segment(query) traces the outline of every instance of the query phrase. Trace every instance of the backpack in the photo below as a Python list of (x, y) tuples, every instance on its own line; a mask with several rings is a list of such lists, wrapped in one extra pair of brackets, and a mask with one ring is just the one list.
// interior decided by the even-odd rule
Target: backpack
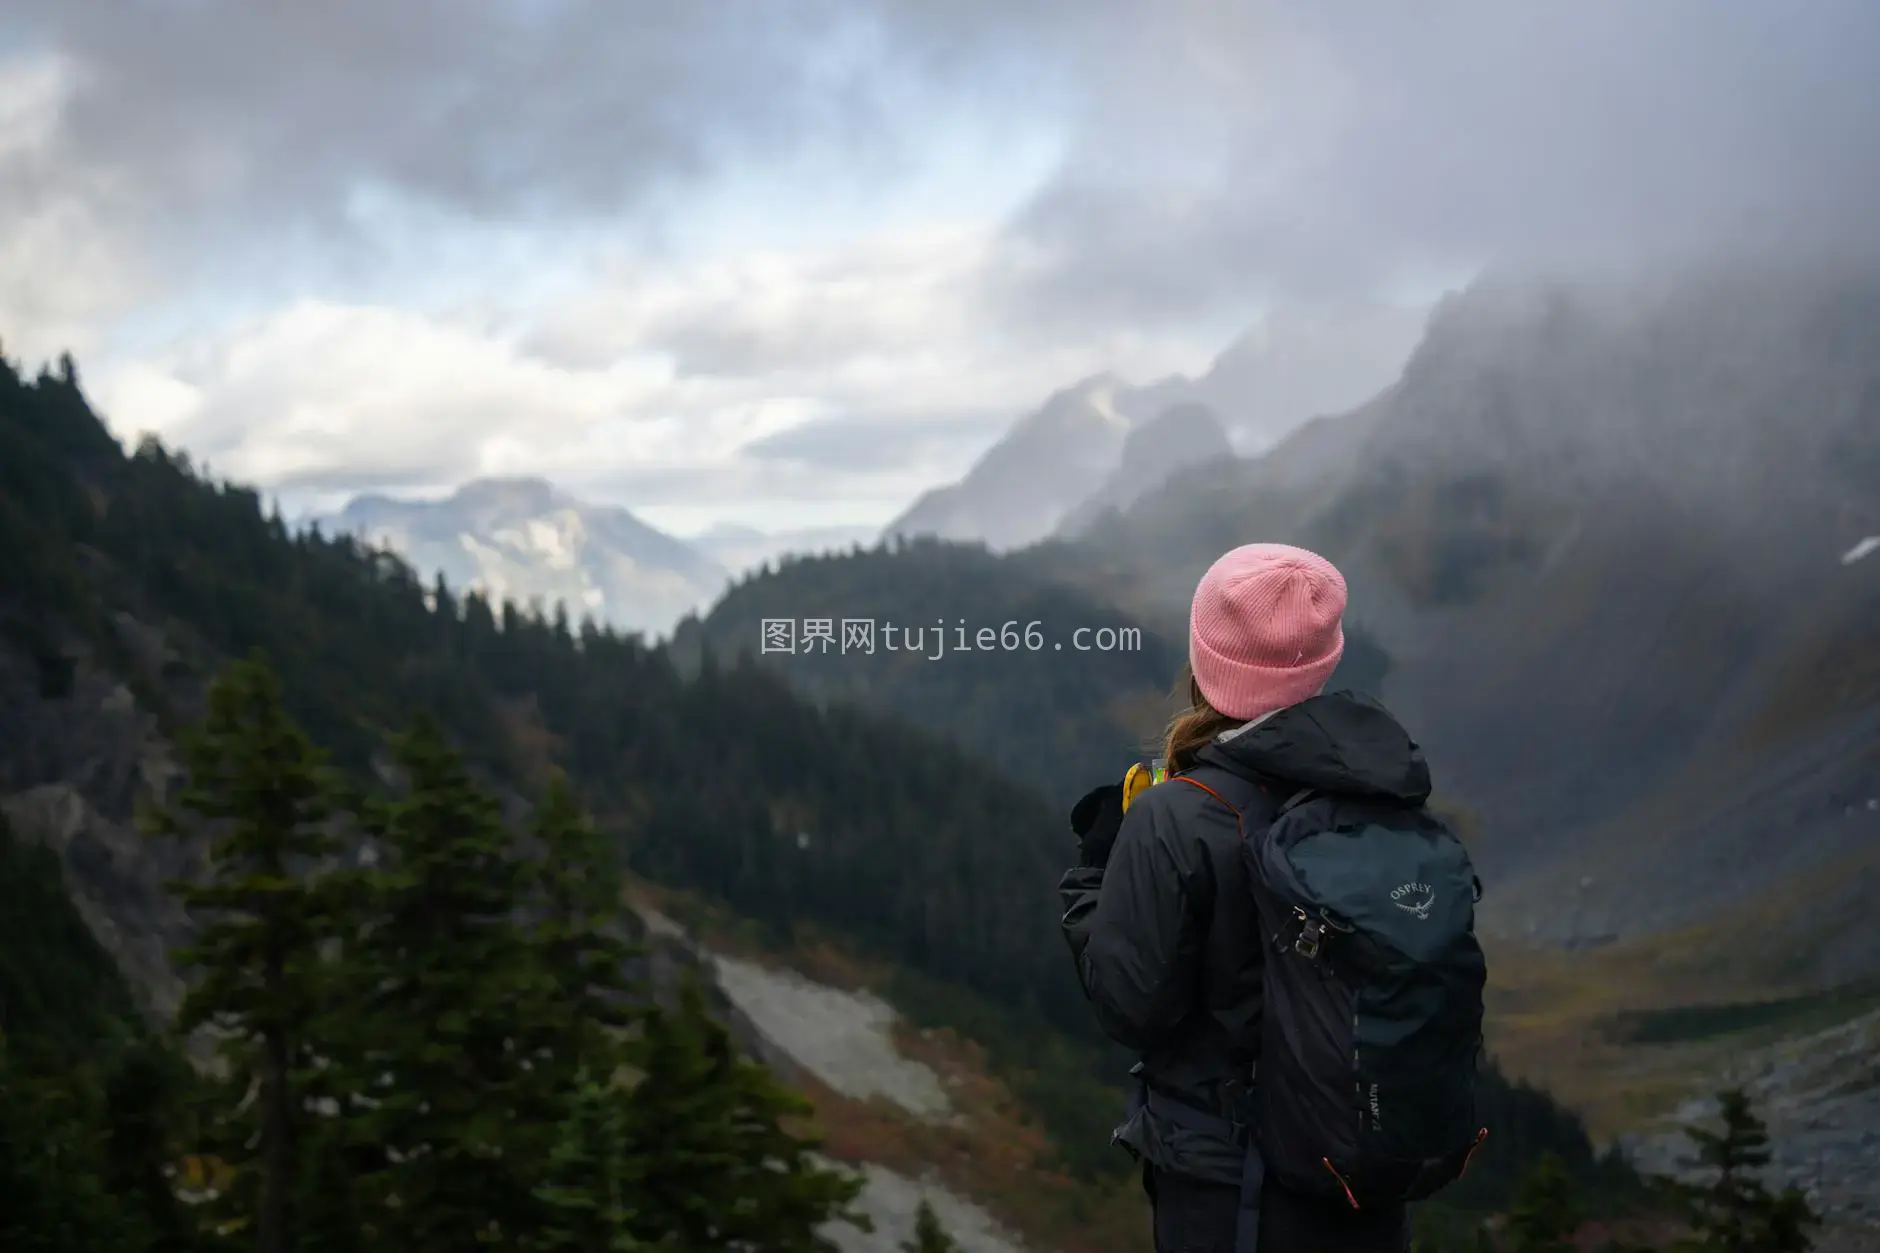
[[(1458, 835), (1426, 807), (1305, 790), (1282, 805), (1269, 828), (1241, 841), (1262, 933), (1267, 939), (1261, 1050), (1254, 1084), (1253, 1129), (1267, 1172), (1290, 1191), (1363, 1210), (1423, 1199), (1459, 1178), (1488, 1131), (1477, 1123), (1476, 1084), (1482, 1050), (1486, 962), (1474, 932), (1474, 908), (1482, 888)], [(1220, 793), (1186, 774), (1176, 776), (1205, 789), (1240, 814)]]

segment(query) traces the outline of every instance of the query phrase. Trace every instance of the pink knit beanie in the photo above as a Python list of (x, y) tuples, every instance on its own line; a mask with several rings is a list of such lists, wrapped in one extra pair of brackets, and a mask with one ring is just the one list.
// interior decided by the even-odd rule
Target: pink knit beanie
[(1193, 599), (1190, 626), (1190, 663), (1196, 682), (1211, 706), (1228, 717), (1248, 721), (1318, 694), (1336, 669), (1345, 647), (1341, 619), (1347, 603), (1347, 589), (1342, 574), (1325, 558), (1300, 548), (1274, 544), (1252, 544), (1234, 549), (1218, 559), (1201, 579)]

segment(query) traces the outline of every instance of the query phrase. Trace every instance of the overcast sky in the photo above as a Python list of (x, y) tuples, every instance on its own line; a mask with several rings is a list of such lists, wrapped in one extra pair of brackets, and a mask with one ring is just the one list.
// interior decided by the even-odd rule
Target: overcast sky
[(1012, 418), (1056, 387), (1106, 368), (1137, 379), (1196, 370), (1262, 310), (1423, 301), (1495, 262), (1573, 267), (1764, 251), (1873, 252), (1880, 230), (1880, 7), (1869, 0), (1363, 4), (1089, 0), (325, 0), (315, 3), (9, 1), (0, 20), (0, 343), (29, 365), (67, 348), (120, 436), (150, 429), (299, 506), (363, 489), (434, 490), (482, 473), (541, 473), (683, 533), (722, 520), (770, 526), (885, 522), (922, 488), (957, 475)]

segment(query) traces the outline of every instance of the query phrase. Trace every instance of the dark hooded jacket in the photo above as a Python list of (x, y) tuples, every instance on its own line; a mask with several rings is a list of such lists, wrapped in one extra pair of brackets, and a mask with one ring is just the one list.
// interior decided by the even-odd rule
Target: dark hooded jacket
[[(1084, 988), (1107, 1035), (1142, 1057), (1136, 1072), (1148, 1090), (1184, 1106), (1231, 1115), (1235, 1085), (1244, 1083), (1257, 1059), (1261, 1027), (1263, 946), (1240, 845), (1243, 829), (1224, 800), (1240, 808), (1246, 839), (1258, 838), (1288, 798), (1306, 786), (1323, 793), (1423, 803), (1430, 793), (1430, 776), (1421, 751), (1390, 713), (1370, 697), (1339, 691), (1315, 697), (1220, 738), (1200, 751), (1192, 776), (1218, 794), (1172, 779), (1139, 794), (1124, 817), (1105, 866), (1073, 868), (1062, 880), (1063, 926)], [(1156, 1169), (1221, 1183), (1239, 1182), (1246, 1150), (1237, 1142), (1190, 1120), (1170, 1117), (1150, 1099), (1119, 1130), (1119, 1140)]]

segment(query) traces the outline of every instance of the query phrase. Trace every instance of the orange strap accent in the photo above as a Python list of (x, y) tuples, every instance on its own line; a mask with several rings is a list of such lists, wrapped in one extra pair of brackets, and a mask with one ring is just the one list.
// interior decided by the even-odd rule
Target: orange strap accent
[(1173, 775), (1170, 781), (1179, 781), (1187, 783), (1200, 789), (1209, 794), (1235, 814), (1237, 823), (1237, 831), (1244, 836), (1244, 816), (1239, 808), (1233, 805), (1212, 788), (1201, 782), (1185, 775)]
[(1353, 1209), (1357, 1210), (1361, 1208), (1348, 1184), (1332, 1163), (1329, 1158), (1322, 1158), (1322, 1163), (1333, 1175), (1340, 1185)]
[(1459, 1181), (1465, 1175), (1474, 1153), (1489, 1135), (1489, 1130), (1485, 1127), (1479, 1130), (1478, 1136), (1466, 1155), (1457, 1177)]

